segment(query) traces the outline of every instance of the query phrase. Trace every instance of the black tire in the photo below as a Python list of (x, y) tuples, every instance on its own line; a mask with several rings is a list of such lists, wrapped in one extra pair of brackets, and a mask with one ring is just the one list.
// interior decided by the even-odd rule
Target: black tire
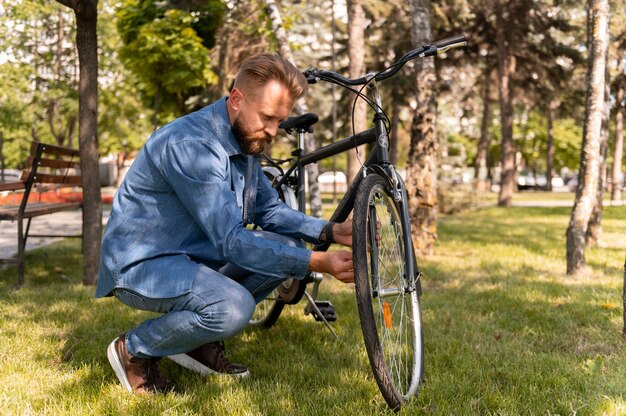
[[(410, 225), (402, 220), (402, 206), (395, 202), (386, 180), (378, 174), (371, 174), (364, 178), (357, 191), (353, 220), (353, 254), (357, 302), (364, 340), (371, 367), (380, 390), (385, 400), (392, 409), (398, 410), (403, 404), (416, 395), (423, 375), (423, 344), (418, 275), (407, 279), (407, 264), (415, 265), (410, 233)], [(376, 222), (380, 222), (380, 241), (377, 242)]]

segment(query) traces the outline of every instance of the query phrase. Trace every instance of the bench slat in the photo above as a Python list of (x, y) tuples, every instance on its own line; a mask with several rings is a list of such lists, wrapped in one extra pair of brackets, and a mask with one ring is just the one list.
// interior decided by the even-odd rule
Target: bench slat
[[(79, 202), (70, 202), (66, 203), (28, 203), (24, 213), (24, 218), (34, 217), (53, 213), (68, 210), (76, 209), (80, 208), (82, 204)], [(0, 208), (0, 219), (5, 220), (15, 220), (18, 216), (19, 206), (7, 206)]]
[[(78, 168), (81, 163), (77, 160), (69, 160), (57, 159), (41, 158), (39, 162), (39, 167), (47, 167), (57, 169)], [(34, 158), (33, 156), (29, 156), (27, 160), (27, 166), (32, 167), (33, 162)]]
[[(79, 158), (79, 151), (76, 149), (47, 144), (43, 144), (44, 148), (43, 153), (50, 155), (72, 157)], [(30, 153), (34, 155), (37, 148), (40, 143), (38, 142), (33, 142), (30, 149)]]
[[(37, 173), (34, 180), (35, 183), (47, 183), (66, 184), (80, 186), (82, 183), (81, 176), (73, 175), (58, 175), (41, 173)], [(22, 177), (25, 182), (28, 179), (29, 171), (23, 171)]]

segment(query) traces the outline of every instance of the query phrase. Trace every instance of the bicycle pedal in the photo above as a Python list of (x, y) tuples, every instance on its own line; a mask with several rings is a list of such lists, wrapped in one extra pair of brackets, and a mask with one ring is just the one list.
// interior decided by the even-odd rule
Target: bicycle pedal
[(331, 302), (327, 301), (315, 301), (315, 304), (322, 316), (319, 315), (317, 311), (313, 308), (311, 308), (311, 312), (316, 321), (324, 322), (324, 319), (329, 322), (336, 321), (337, 317), (335, 310)]

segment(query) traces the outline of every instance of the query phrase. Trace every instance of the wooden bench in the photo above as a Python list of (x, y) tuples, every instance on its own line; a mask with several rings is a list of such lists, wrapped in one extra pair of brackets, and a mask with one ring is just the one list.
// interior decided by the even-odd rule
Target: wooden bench
[(69, 200), (62, 198), (63, 194), (59, 192), (59, 188), (80, 187), (82, 183), (80, 173), (80, 160), (78, 150), (36, 142), (33, 142), (30, 148), (30, 155), (26, 162), (26, 167), (22, 172), (20, 180), (14, 182), (0, 183), (0, 194), (5, 203), (0, 206), (0, 221), (4, 220), (17, 221), (17, 232), (18, 252), (16, 258), (6, 259), (0, 259), (1, 262), (10, 262), (18, 264), (18, 285), (22, 285), (24, 281), (25, 248), (28, 237), (82, 237), (82, 235), (36, 234), (29, 234), (31, 220), (36, 217), (62, 211), (82, 209), (82, 198), (76, 198)]

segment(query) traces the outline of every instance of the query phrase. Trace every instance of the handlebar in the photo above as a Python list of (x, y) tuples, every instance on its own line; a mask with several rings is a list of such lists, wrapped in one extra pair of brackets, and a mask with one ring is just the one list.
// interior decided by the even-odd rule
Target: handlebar
[(462, 34), (440, 40), (427, 45), (424, 45), (405, 54), (395, 63), (388, 68), (378, 73), (371, 73), (359, 78), (351, 79), (332, 71), (321, 70), (317, 68), (309, 68), (303, 72), (309, 84), (317, 83), (320, 79), (345, 86), (353, 86), (366, 84), (374, 78), (377, 82), (385, 80), (393, 76), (409, 61), (418, 58), (437, 55), (445, 52), (450, 49), (465, 46), (467, 45), (467, 37), (463, 34)]

